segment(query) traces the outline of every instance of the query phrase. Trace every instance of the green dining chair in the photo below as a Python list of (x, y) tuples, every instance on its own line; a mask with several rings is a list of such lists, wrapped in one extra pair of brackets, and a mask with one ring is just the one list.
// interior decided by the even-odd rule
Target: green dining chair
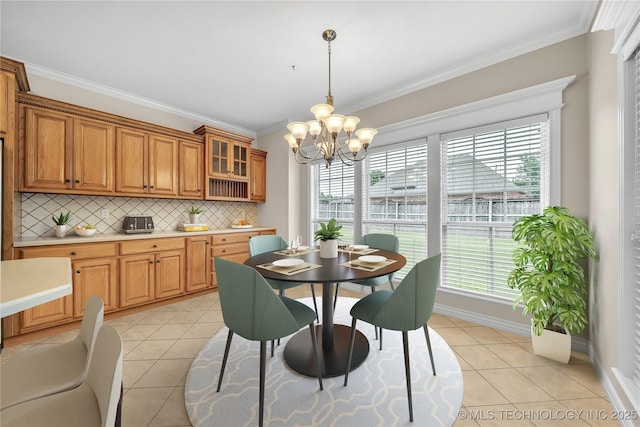
[(320, 390), (323, 390), (315, 328), (315, 312), (307, 306), (295, 300), (274, 293), (265, 279), (254, 269), (248, 266), (219, 258), (214, 258), (218, 288), (224, 323), (229, 329), (217, 387), (217, 391), (220, 391), (222, 381), (232, 339), (235, 333), (248, 340), (260, 342), (259, 405), (259, 426), (263, 425), (266, 354), (266, 342), (293, 334), (308, 324), (310, 331), (311, 344), (316, 358), (317, 374)]
[[(252, 256), (267, 252), (277, 251), (287, 249), (288, 245), (284, 239), (277, 235), (262, 235), (249, 238), (249, 254)], [(267, 281), (273, 289), (277, 290), (280, 295), (285, 295), (286, 289), (292, 288), (304, 284), (304, 282), (292, 282), (267, 279)], [(311, 291), (315, 312), (318, 313), (317, 305), (314, 287), (312, 283), (309, 283)]]
[[(432, 313), (434, 305), (439, 276), (441, 255), (437, 254), (416, 264), (409, 272), (394, 291), (384, 290), (375, 292), (363, 298), (354, 305), (350, 312), (352, 320), (349, 350), (346, 367), (351, 365), (357, 319), (362, 320), (380, 328), (380, 349), (382, 349), (382, 329), (401, 331), (403, 340), (405, 371), (410, 419), (413, 423), (413, 414), (408, 337), (408, 331), (423, 328), (430, 357), (434, 377), (436, 372), (427, 323)], [(347, 386), (349, 370), (346, 368), (344, 385)]]

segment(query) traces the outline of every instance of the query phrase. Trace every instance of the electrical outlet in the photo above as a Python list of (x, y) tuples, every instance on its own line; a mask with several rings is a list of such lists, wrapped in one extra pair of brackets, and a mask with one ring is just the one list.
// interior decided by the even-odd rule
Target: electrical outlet
[(104, 219), (108, 219), (110, 217), (110, 213), (109, 209), (102, 209), (101, 212), (101, 218)]

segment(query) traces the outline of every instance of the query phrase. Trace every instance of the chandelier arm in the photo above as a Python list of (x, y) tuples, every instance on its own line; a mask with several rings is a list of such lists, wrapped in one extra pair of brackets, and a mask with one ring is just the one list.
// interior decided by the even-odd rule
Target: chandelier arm
[[(354, 163), (365, 159), (367, 155), (367, 150), (362, 150), (363, 155), (362, 153), (359, 158), (357, 154), (361, 152), (359, 151), (355, 156), (350, 152), (345, 152), (343, 147), (339, 147), (337, 151), (340, 158), (342, 159), (347, 159), (347, 161), (351, 163), (350, 165), (356, 164)], [(343, 161), (343, 163), (348, 164)]]

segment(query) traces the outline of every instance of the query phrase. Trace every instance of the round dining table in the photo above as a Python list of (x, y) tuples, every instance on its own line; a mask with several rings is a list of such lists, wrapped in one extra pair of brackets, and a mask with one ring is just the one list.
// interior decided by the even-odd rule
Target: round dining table
[[(333, 303), (334, 285), (343, 282), (351, 282), (390, 274), (402, 268), (406, 263), (405, 257), (398, 253), (379, 249), (374, 254), (396, 261), (379, 269), (359, 269), (341, 265), (351, 260), (356, 260), (360, 254), (339, 251), (337, 258), (321, 258), (319, 251), (299, 254), (293, 257), (271, 252), (262, 253), (249, 258), (245, 264), (255, 268), (264, 277), (268, 279), (306, 283), (322, 283), (322, 323), (316, 326), (318, 345), (320, 350), (321, 375), (326, 378), (344, 375), (346, 367), (351, 327), (346, 325), (334, 324), (333, 317), (334, 307)], [(312, 347), (309, 342), (310, 334), (308, 330), (302, 330), (289, 339), (284, 349), (284, 358), (289, 367), (299, 373), (313, 377), (317, 375), (315, 360)], [(318, 264), (320, 268), (306, 268), (292, 275), (286, 275), (258, 266), (271, 263), (282, 258), (299, 258), (310, 264)], [(368, 340), (360, 331), (356, 331), (353, 354), (350, 371), (361, 365), (366, 358), (369, 350)]]

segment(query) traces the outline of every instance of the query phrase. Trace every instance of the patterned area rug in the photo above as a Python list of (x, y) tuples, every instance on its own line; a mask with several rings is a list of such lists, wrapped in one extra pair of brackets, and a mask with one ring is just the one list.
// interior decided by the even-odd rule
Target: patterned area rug
[[(463, 398), (463, 379), (459, 364), (451, 348), (432, 328), (430, 332), (437, 375), (433, 377), (424, 332), (420, 329), (409, 333), (409, 338), (414, 415), (414, 423), (409, 423), (401, 332), (385, 331), (382, 352), (376, 340), (373, 327), (363, 322), (358, 322), (357, 328), (369, 338), (370, 350), (364, 364), (350, 373), (348, 387), (343, 387), (344, 377), (323, 378), (324, 390), (319, 391), (317, 379), (303, 376), (289, 369), (282, 358), (287, 339), (282, 340), (273, 358), (267, 358), (265, 394), (265, 425), (274, 426), (424, 426), (451, 426), (455, 420)], [(216, 392), (216, 388), (228, 330), (224, 328), (207, 343), (195, 359), (188, 373), (185, 388), (186, 410), (193, 426), (252, 426), (258, 424), (259, 344), (234, 335), (220, 393)], [(351, 325), (349, 310), (358, 299), (340, 297), (334, 316), (335, 324)], [(302, 298), (301, 302), (312, 306), (311, 298)]]

